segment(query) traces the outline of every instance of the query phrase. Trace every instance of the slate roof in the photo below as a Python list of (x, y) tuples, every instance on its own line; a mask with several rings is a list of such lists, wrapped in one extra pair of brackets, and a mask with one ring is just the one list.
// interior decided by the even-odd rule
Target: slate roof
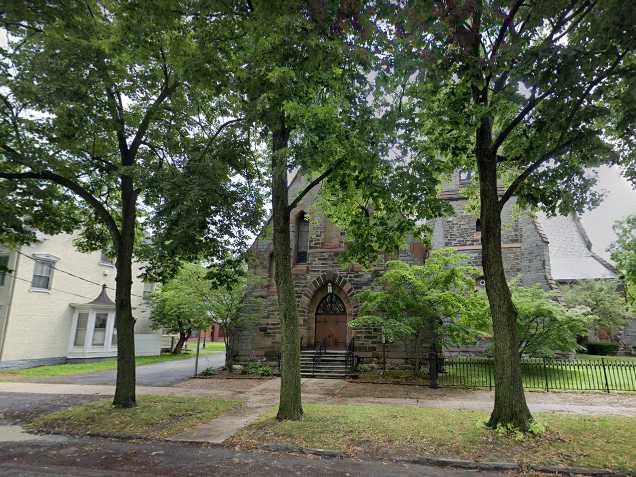
[(102, 284), (102, 289), (100, 293), (95, 299), (88, 303), (88, 305), (115, 305), (115, 304), (108, 295), (107, 291), (106, 290), (106, 284)]
[(558, 282), (565, 282), (586, 279), (602, 279), (617, 278), (618, 274), (615, 268), (609, 263), (592, 251), (592, 244), (579, 219), (575, 215), (566, 216), (548, 217), (541, 213), (537, 219), (549, 243), (549, 249), (551, 272), (552, 278)]

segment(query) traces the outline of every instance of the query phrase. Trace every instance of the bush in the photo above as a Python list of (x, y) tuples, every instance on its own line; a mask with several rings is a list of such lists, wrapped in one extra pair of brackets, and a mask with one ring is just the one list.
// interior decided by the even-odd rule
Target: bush
[(249, 362), (242, 371), (242, 374), (261, 376), (273, 376), (273, 371), (271, 367), (267, 365), (257, 362)]
[(198, 374), (201, 376), (214, 376), (217, 374), (217, 370), (214, 368), (210, 367), (205, 369)]
[(605, 356), (606, 355), (616, 355), (619, 348), (619, 344), (608, 342), (597, 342), (593, 343), (587, 343), (586, 347), (588, 354)]

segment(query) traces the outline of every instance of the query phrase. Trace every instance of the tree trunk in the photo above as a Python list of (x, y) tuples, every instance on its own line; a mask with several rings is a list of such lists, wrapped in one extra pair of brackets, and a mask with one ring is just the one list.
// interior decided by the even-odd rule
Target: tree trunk
[(232, 373), (233, 360), (233, 356), (232, 339), (231, 333), (228, 332), (229, 328), (227, 329), (223, 328), (224, 333), (225, 353), (225, 367), (228, 372)]
[(179, 339), (172, 352), (174, 354), (180, 354), (182, 351), (185, 344), (189, 338), (191, 334), (185, 331), (180, 331), (179, 334)]
[(288, 144), (289, 132), (283, 128), (273, 132), (272, 177), (273, 251), (273, 255), (275, 267), (275, 279), (281, 325), (281, 352), (282, 356), (280, 398), (277, 419), (282, 420), (302, 420), (303, 412), (301, 398), (300, 357), (299, 327), (296, 308), (296, 302), (290, 257), (291, 252), (290, 233), (290, 221), (287, 176), (287, 154), (286, 149)]
[(135, 321), (132, 314), (131, 298), (132, 278), (132, 260), (135, 237), (136, 207), (136, 193), (134, 192), (132, 178), (128, 176), (121, 176), (122, 196), (122, 221), (120, 241), (118, 245), (117, 256), (116, 299), (116, 321), (118, 350), (117, 355), (117, 367), (116, 386), (113, 405), (122, 408), (129, 408), (136, 406), (136, 392), (135, 387), (136, 379), (134, 329)]
[(488, 426), (494, 428), (500, 425), (512, 425), (523, 431), (527, 431), (531, 415), (526, 403), (522, 382), (520, 357), (518, 352), (519, 344), (517, 333), (517, 314), (506, 279), (504, 270), (501, 243), (501, 212), (499, 201), (497, 182), (497, 163), (495, 155), (491, 151), (492, 126), (488, 119), (483, 119), (482, 124), (477, 133), (477, 144), (476, 151), (480, 182), (482, 262), (493, 323), (495, 358), (495, 402)]

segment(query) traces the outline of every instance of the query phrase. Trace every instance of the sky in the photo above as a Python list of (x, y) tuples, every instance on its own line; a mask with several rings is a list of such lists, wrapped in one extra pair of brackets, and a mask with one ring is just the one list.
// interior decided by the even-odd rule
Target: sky
[(609, 258), (608, 247), (614, 241), (615, 237), (612, 227), (615, 221), (623, 219), (628, 215), (636, 213), (636, 191), (620, 174), (619, 168), (603, 166), (599, 169), (597, 188), (607, 194), (602, 204), (595, 209), (581, 216), (581, 220), (592, 243), (594, 251), (605, 258)]

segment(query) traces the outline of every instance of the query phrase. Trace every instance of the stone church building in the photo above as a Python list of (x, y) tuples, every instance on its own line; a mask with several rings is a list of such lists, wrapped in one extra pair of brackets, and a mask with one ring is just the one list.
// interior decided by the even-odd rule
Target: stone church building
[[(374, 268), (365, 270), (358, 266), (343, 266), (337, 259), (344, 249), (343, 235), (337, 227), (315, 211), (312, 205), (318, 193), (316, 189), (307, 194), (291, 214), (292, 258), (302, 349), (311, 350), (323, 342), (329, 350), (343, 350), (354, 341), (356, 355), (364, 362), (378, 362), (383, 359), (392, 364), (408, 363), (413, 357), (411, 350), (403, 344), (382, 345), (382, 338), (377, 332), (351, 329), (346, 324), (357, 316), (356, 293), (370, 286), (383, 271), (385, 260), (395, 260), (397, 256), (385, 257)], [(615, 270), (592, 252), (591, 244), (578, 220), (575, 216), (550, 219), (513, 211), (514, 198), (502, 210), (502, 245), (507, 278), (519, 277), (523, 285), (538, 284), (546, 289), (558, 288), (558, 282), (570, 282), (585, 278), (616, 278)], [(281, 340), (273, 269), (271, 228), (266, 228), (252, 246), (253, 258), (249, 266), (251, 272), (263, 278), (257, 289), (250, 290), (251, 297), (259, 296), (262, 300), (258, 308), (264, 311), (256, 324), (243, 332), (239, 338), (239, 361), (264, 360), (276, 365)], [(460, 189), (470, 178), (467, 173), (457, 172), (442, 193), (442, 197), (451, 203), (455, 215), (436, 219), (433, 224), (432, 249), (451, 247), (471, 257), (473, 265), (481, 267), (480, 225), (478, 218), (465, 211), (467, 201)], [(422, 265), (428, 252), (423, 244), (410, 240), (399, 250), (399, 260)], [(289, 197), (294, 198), (308, 183), (301, 174), (296, 174), (289, 184)], [(462, 352), (473, 352), (479, 350), (463, 347)], [(311, 221), (304, 220), (311, 211)]]

